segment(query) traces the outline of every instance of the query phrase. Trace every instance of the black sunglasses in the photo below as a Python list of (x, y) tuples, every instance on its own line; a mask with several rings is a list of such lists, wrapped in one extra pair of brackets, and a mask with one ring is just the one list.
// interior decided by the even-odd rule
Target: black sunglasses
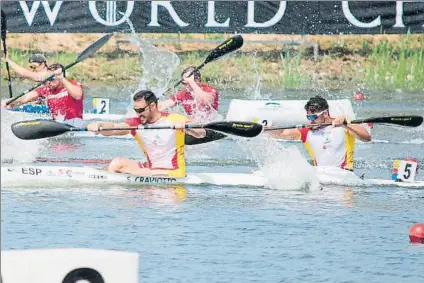
[(29, 65), (29, 68), (34, 70), (35, 69), (39, 68), (41, 65), (41, 63), (35, 62), (29, 62), (32, 63), (38, 63), (38, 65), (37, 66), (33, 65)]
[(133, 108), (135, 112), (140, 114), (144, 112), (153, 102), (150, 102), (150, 103), (145, 106), (146, 107), (138, 108)]
[[(146, 107), (140, 108), (133, 108), (136, 113), (140, 114), (144, 112), (151, 104), (157, 102), (157, 99), (156, 99), (152, 101), (145, 106)], [(150, 99), (152, 96), (152, 94), (148, 94), (144, 99), (146, 100), (144, 101), (150, 100)]]

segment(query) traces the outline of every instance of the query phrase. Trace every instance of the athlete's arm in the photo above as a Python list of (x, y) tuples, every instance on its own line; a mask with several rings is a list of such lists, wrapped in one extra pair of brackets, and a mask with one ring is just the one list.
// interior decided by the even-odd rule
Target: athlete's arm
[(55, 77), (55, 79), (59, 79), (64, 86), (67, 90), (70, 95), (76, 100), (78, 100), (82, 99), (83, 95), (83, 89), (81, 85), (79, 84), (74, 84), (69, 81), (64, 77), (63, 72), (65, 72), (61, 69), (58, 69), (54, 71)]
[(346, 117), (341, 116), (339, 117), (335, 117), (333, 121), (333, 125), (336, 127), (341, 126), (345, 127), (349, 133), (353, 135), (358, 139), (364, 142), (369, 142), (373, 139), (372, 138), (368, 131), (360, 125), (349, 124), (347, 125), (344, 123), (347, 121)]
[(38, 94), (35, 90), (30, 92), (29, 92), (23, 96), (17, 99), (10, 104), (6, 106), (6, 103), (11, 99), (8, 99), (2, 100), (1, 105), (3, 107), (11, 108), (20, 106), (20, 105), (24, 104), (37, 100), (38, 96)]
[(300, 140), (301, 138), (301, 134), (299, 130), (297, 129), (287, 129), (283, 130), (267, 131), (266, 131), (270, 136), (277, 139), (292, 140)]
[(173, 125), (175, 125), (175, 129), (185, 129), (185, 133), (195, 138), (202, 138), (206, 136), (206, 130), (204, 129), (187, 129), (185, 128), (186, 122), (181, 122), (183, 123), (178, 122)]
[(171, 99), (166, 99), (168, 100), (160, 101), (158, 103), (158, 110), (162, 112), (163, 111), (176, 105), (177, 102)]
[(195, 138), (204, 138), (206, 135), (206, 130), (204, 129), (186, 129), (186, 134), (187, 134), (194, 137)]
[(29, 70), (19, 65), (10, 59), (10, 58), (7, 57), (2, 59), (8, 63), (11, 68), (20, 76), (29, 79), (33, 81), (40, 82), (49, 77), (52, 73), (47, 71), (35, 72)]
[(104, 131), (100, 131), (99, 127), (106, 128), (122, 128), (131, 127), (126, 123), (122, 122), (118, 123), (114, 122), (102, 122), (98, 123), (94, 122), (93, 123), (89, 123), (87, 126), (87, 130), (93, 132), (102, 134), (104, 136), (115, 136), (126, 135), (130, 133), (130, 130), (116, 130)]
[(23, 77), (36, 81), (38, 81), (36, 77), (37, 77), (37, 73), (30, 71), (19, 65), (7, 57), (3, 59), (3, 60), (8, 63), (11, 68), (20, 76)]
[(197, 101), (205, 103), (212, 104), (214, 99), (214, 94), (211, 92), (204, 91), (194, 80), (190, 79), (186, 79), (187, 83), (189, 84), (193, 91), (193, 95), (196, 99)]
[(63, 85), (64, 85), (68, 92), (75, 100), (79, 100), (82, 99), (83, 94), (83, 90), (81, 85), (75, 85), (73, 84), (65, 78), (64, 77), (60, 79)]
[(359, 139), (361, 141), (365, 142), (369, 142), (373, 139), (372, 138), (368, 131), (360, 125), (355, 125), (349, 124), (351, 125), (345, 126), (345, 127), (349, 133), (355, 136), (355, 138)]

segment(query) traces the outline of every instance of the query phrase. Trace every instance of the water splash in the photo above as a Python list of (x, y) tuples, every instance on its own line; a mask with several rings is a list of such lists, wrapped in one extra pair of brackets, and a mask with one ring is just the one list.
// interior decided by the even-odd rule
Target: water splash
[[(319, 187), (319, 183), (314, 169), (305, 159), (296, 148), (292, 147), (286, 148), (270, 138), (263, 137), (246, 142), (246, 140), (236, 139), (239, 146), (250, 156), (256, 161), (264, 174), (268, 179), (268, 183), (272, 188), (289, 190), (310, 189), (315, 189)], [(142, 62), (143, 75), (140, 80), (138, 90), (145, 89), (150, 89), (160, 96), (166, 89), (176, 69), (180, 63), (178, 56), (173, 52), (161, 50), (148, 42), (136, 36), (133, 25), (127, 17), (127, 22), (131, 29), (130, 41), (138, 46)], [(262, 96), (260, 91), (261, 77), (256, 57), (254, 56), (253, 66), (255, 70), (256, 76), (255, 86), (253, 87), (254, 99), (260, 99)], [(204, 116), (200, 112), (198, 117), (190, 117), (192, 121), (199, 122), (206, 122)], [(213, 120), (218, 120), (223, 118), (216, 112), (214, 116)], [(196, 153), (197, 154), (207, 149), (205, 144), (205, 147), (201, 146)], [(127, 114), (134, 113), (131, 105)]]
[(260, 74), (259, 69), (257, 62), (257, 55), (256, 51), (253, 55), (253, 66), (255, 73), (255, 79), (254, 94), (254, 98), (255, 100), (260, 98), (261, 96), (260, 87), (262, 78)]
[[(242, 139), (236, 138), (237, 143), (247, 155), (251, 157), (257, 164), (260, 169), (257, 173), (266, 177), (269, 187), (281, 190), (316, 190), (320, 189), (320, 184), (317, 176), (314, 167), (309, 164), (296, 147), (282, 144), (273, 139), (265, 133), (264, 135), (248, 141)], [(262, 94), (260, 87), (262, 79), (260, 75), (256, 57), (256, 53), (253, 53), (253, 66), (256, 78), (254, 87), (247, 89), (246, 97), (251, 97), (255, 100), (270, 99)], [(250, 93), (253, 95), (248, 95)]]
[(44, 116), (22, 112), (17, 112), (6, 110), (2, 108), (1, 111), (1, 162), (16, 163), (30, 163), (36, 160), (36, 157), (40, 151), (44, 148), (45, 140), (22, 140), (16, 137), (12, 132), (10, 128), (12, 124), (19, 121), (39, 118), (43, 118)]
[(253, 61), (252, 65), (255, 75), (255, 84), (253, 87), (247, 88), (245, 92), (245, 96), (251, 98), (255, 100), (263, 98), (263, 96), (261, 93), (261, 85), (262, 77), (259, 71), (259, 67), (257, 61), (257, 51), (252, 54)]
[(298, 190), (315, 191), (320, 189), (320, 184), (313, 166), (309, 164), (296, 147), (281, 144), (266, 135), (249, 140), (235, 139), (242, 149), (259, 165), (260, 171), (255, 173), (266, 177), (269, 187), (280, 190)]
[(146, 40), (139, 37), (135, 32), (134, 26), (127, 16), (126, 21), (130, 28), (131, 32), (127, 37), (129, 41), (137, 46), (140, 52), (142, 75), (140, 78), (137, 90), (130, 95), (130, 104), (127, 110), (127, 115), (134, 115), (132, 104), (133, 103), (132, 98), (135, 93), (141, 90), (149, 89), (155, 93), (160, 98), (162, 97), (170, 82), (176, 70), (180, 63), (180, 59), (175, 53), (157, 48)]

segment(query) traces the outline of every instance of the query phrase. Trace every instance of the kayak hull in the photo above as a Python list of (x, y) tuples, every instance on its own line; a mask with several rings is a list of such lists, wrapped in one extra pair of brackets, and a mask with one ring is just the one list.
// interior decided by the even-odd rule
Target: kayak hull
[[(97, 168), (85, 166), (51, 166), (29, 165), (10, 165), (1, 167), (1, 182), (2, 188), (17, 187), (37, 187), (50, 185), (57, 186), (73, 186), (79, 184), (87, 184), (100, 185), (115, 184), (127, 186), (160, 185), (185, 184), (190, 185), (208, 185), (225, 186), (248, 187), (268, 187), (267, 179), (261, 172), (249, 173), (193, 173), (189, 174), (184, 178), (175, 178), (155, 176), (137, 176), (125, 174), (111, 173), (105, 171)], [(370, 186), (380, 186), (424, 189), (424, 181), (418, 181), (413, 183), (399, 182), (395, 182), (391, 180), (371, 179), (361, 179), (352, 172), (335, 168), (320, 167), (315, 169), (319, 180), (322, 185), (328, 185), (326, 184), (345, 186), (363, 187)]]

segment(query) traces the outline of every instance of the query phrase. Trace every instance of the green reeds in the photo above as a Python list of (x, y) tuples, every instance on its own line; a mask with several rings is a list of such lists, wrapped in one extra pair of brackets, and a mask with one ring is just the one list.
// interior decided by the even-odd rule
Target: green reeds
[(386, 41), (380, 43), (373, 49), (369, 58), (369, 63), (365, 68), (366, 77), (365, 81), (369, 87), (389, 90), (398, 89), (404, 91), (419, 91), (424, 89), (424, 47), (412, 49), (408, 47), (408, 37), (406, 36), (403, 40), (401, 47), (390, 46)]
[(282, 74), (281, 79), (282, 83), (282, 87), (287, 88), (299, 88), (305, 86), (308, 81), (310, 80), (301, 69), (301, 62), (302, 56), (301, 52), (297, 52), (293, 55), (291, 52), (287, 52), (286, 55), (280, 54)]
[[(358, 50), (348, 50), (349, 54), (340, 53), (329, 56), (325, 49), (317, 61), (313, 61), (310, 55), (294, 48), (282, 50), (278, 48), (268, 51), (238, 52), (207, 65), (202, 70), (202, 74), (205, 81), (220, 87), (249, 88), (255, 86), (259, 80), (262, 88), (297, 88), (308, 89), (324, 88), (337, 89), (356, 88), (360, 84), (366, 84), (370, 89), (401, 90), (407, 92), (424, 91), (424, 38), (412, 39), (406, 35), (398, 42), (381, 41), (377, 44), (364, 40)], [(140, 58), (137, 54), (120, 50), (116, 50), (110, 53), (99, 53), (68, 70), (68, 75), (83, 82), (92, 81), (108, 84), (126, 84), (130, 82), (137, 83), (142, 75)], [(208, 50), (177, 53), (182, 62), (174, 74), (174, 79), (178, 80), (181, 70), (189, 65), (199, 66), (209, 54)], [(79, 54), (72, 52), (55, 52), (46, 54), (49, 63), (59, 62), (65, 65), (74, 61)], [(10, 58), (23, 67), (28, 67), (28, 58), (36, 52), (10, 48), (9, 53)], [(206, 39), (219, 39), (222, 35), (206, 35)], [(7, 74), (2, 63), (2, 78), (6, 78)], [(345, 57), (348, 64), (343, 64)], [(16, 75), (12, 72), (12, 76), (16, 79)]]

